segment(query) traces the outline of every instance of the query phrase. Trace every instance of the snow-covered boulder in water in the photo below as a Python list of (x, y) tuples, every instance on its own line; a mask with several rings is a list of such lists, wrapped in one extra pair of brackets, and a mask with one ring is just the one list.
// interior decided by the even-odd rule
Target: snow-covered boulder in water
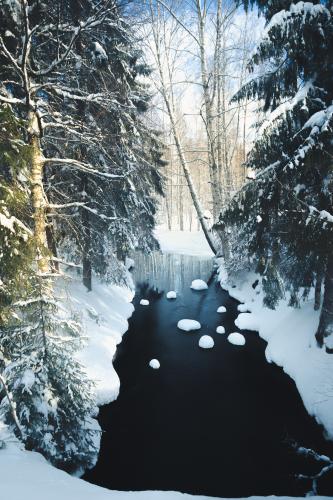
[(141, 299), (140, 301), (140, 305), (147, 306), (149, 305), (149, 300), (145, 299)]
[(199, 347), (203, 348), (204, 349), (209, 349), (214, 347), (214, 341), (211, 336), (205, 335), (203, 335), (199, 340)]
[(177, 327), (182, 330), (187, 332), (200, 329), (201, 327), (201, 325), (198, 321), (190, 319), (183, 319), (179, 321), (178, 322)]
[(191, 284), (191, 288), (198, 291), (208, 289), (208, 286), (206, 282), (200, 279), (194, 279)]
[(233, 332), (235, 333), (231, 333), (228, 337), (228, 341), (233, 344), (236, 345), (242, 346), (245, 345), (245, 337), (241, 334), (237, 332)]
[(216, 329), (216, 333), (220, 334), (224, 334), (225, 332), (225, 328), (222, 326), (218, 326)]
[(160, 367), (160, 363), (157, 359), (153, 359), (149, 362), (149, 366), (154, 369), (159, 369)]
[(168, 293), (167, 291), (166, 298), (169, 299), (176, 299), (177, 295), (176, 291), (169, 291)]
[(226, 312), (226, 308), (224, 306), (220, 306), (219, 308), (218, 306), (217, 313), (224, 313)]

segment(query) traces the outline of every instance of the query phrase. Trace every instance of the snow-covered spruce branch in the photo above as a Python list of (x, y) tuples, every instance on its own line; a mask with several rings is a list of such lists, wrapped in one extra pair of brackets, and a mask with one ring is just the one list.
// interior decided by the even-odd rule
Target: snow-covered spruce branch
[(23, 442), (24, 440), (24, 434), (18, 419), (12, 400), (5, 381), (2, 375), (0, 373), (0, 383), (2, 384), (10, 409), (10, 411), (18, 431), (22, 440)]
[(111, 174), (106, 172), (102, 172), (94, 168), (89, 164), (84, 163), (77, 160), (71, 159), (58, 158), (46, 158), (43, 160), (45, 164), (54, 164), (66, 166), (75, 168), (83, 172), (98, 176), (103, 177), (110, 179), (120, 179), (124, 178), (126, 174), (121, 175), (117, 174)]
[[(70, 30), (71, 38), (67, 46), (62, 55), (56, 59), (51, 62), (46, 68), (38, 70), (34, 70), (30, 68), (30, 73), (36, 77), (46, 76), (53, 72), (56, 68), (66, 61), (74, 45), (80, 34), (90, 29), (95, 28), (103, 24), (112, 10), (107, 6), (112, 2), (108, 2), (104, 5), (101, 5), (98, 11), (94, 15), (89, 17), (86, 21), (81, 21), (78, 26), (73, 26)], [(57, 25), (48, 26), (50, 32), (52, 26), (55, 30), (59, 29)]]

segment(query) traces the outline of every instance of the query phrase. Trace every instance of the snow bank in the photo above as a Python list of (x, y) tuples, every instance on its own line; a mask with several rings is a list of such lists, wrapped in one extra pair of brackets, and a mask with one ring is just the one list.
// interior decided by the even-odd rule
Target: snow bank
[(168, 293), (167, 291), (166, 298), (169, 299), (175, 299), (177, 298), (177, 294), (176, 291), (169, 291)]
[(201, 324), (198, 321), (190, 319), (183, 319), (179, 321), (178, 320), (177, 327), (180, 329), (184, 331), (188, 331), (197, 330), (201, 328)]
[(213, 257), (213, 254), (205, 238), (203, 232), (199, 231), (192, 232), (186, 231), (170, 231), (160, 227), (155, 230), (155, 236), (159, 243), (163, 253), (174, 253), (186, 255), (198, 256)]
[(212, 337), (207, 335), (203, 335), (199, 340), (199, 347), (206, 349), (209, 349), (214, 347), (214, 341)]
[(217, 313), (224, 313), (226, 312), (226, 308), (223, 306), (219, 306), (217, 310)]
[[(326, 430), (326, 437), (333, 439), (333, 355), (318, 347), (314, 336), (319, 320), (319, 312), (313, 309), (314, 300), (312, 295), (298, 310), (287, 306), (288, 300), (281, 301), (275, 311), (263, 307), (263, 296), (260, 284), (260, 277), (254, 273), (242, 273), (231, 283), (226, 281), (225, 269), (219, 268), (219, 274), (222, 288), (228, 290), (230, 296), (250, 306), (251, 313), (240, 313), (235, 322), (239, 329), (258, 331), (260, 336), (267, 341), (266, 357), (269, 362), (273, 362), (280, 366), (295, 382), (306, 409)], [(258, 281), (257, 287), (251, 287)], [(236, 285), (235, 289), (232, 285)]]
[(74, 311), (79, 313), (83, 326), (83, 332), (87, 339), (86, 347), (78, 355), (79, 361), (84, 365), (88, 377), (94, 381), (98, 405), (104, 405), (114, 400), (118, 397), (120, 385), (119, 377), (113, 367), (112, 363), (116, 350), (116, 346), (121, 342), (122, 336), (128, 329), (128, 318), (132, 315), (134, 308), (131, 302), (134, 294), (130, 289), (114, 285), (103, 284), (94, 278), (93, 288), (91, 292), (86, 291), (78, 277), (68, 281), (64, 281), (58, 285), (63, 294), (64, 290), (68, 296), (67, 307), (73, 307)]
[[(175, 492), (144, 491), (130, 492), (111, 491), (94, 485), (72, 476), (49, 465), (39, 453), (22, 451), (12, 442), (5, 450), (0, 450), (1, 492), (1, 498), (8, 500), (111, 500), (209, 500), (209, 497), (197, 496)], [(279, 497), (279, 500), (295, 500), (295, 497)], [(328, 497), (317, 496), (315, 500), (328, 500)], [(252, 497), (252, 500), (257, 500), (261, 497)], [(275, 497), (265, 497), (274, 500)]]
[(228, 340), (231, 344), (241, 346), (245, 345), (245, 337), (241, 334), (237, 332), (233, 332), (235, 333), (231, 333), (228, 337)]
[(149, 366), (154, 369), (159, 369), (160, 367), (160, 363), (157, 359), (153, 359), (149, 362)]
[(216, 329), (216, 333), (220, 334), (224, 334), (225, 333), (225, 329), (224, 327), (220, 325), (220, 327), (219, 325)]
[(208, 286), (206, 282), (200, 279), (196, 279), (192, 281), (191, 286), (192, 289), (199, 291), (203, 290), (208, 289)]
[(140, 305), (147, 306), (149, 305), (149, 300), (145, 299), (141, 299), (140, 301)]

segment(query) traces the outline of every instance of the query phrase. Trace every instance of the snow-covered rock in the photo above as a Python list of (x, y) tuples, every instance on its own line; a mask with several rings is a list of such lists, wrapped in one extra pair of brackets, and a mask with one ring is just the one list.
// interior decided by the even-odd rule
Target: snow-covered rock
[(220, 334), (224, 334), (225, 333), (225, 329), (224, 327), (220, 325), (220, 327), (219, 325), (216, 329), (216, 333)]
[(188, 332), (193, 330), (197, 330), (201, 328), (201, 325), (198, 321), (190, 319), (183, 319), (179, 321), (178, 320), (177, 327), (180, 329)]
[(233, 332), (235, 333), (231, 333), (228, 337), (228, 341), (232, 344), (241, 346), (245, 345), (245, 337), (241, 334), (237, 332)]
[(217, 313), (225, 313), (226, 311), (226, 310), (225, 306), (219, 306), (217, 310)]
[(147, 306), (149, 305), (149, 300), (145, 299), (141, 299), (140, 301), (140, 305)]
[(209, 349), (214, 347), (214, 341), (212, 337), (207, 335), (203, 335), (199, 340), (199, 347), (203, 348), (204, 349)]
[(200, 279), (194, 279), (191, 284), (191, 288), (198, 291), (208, 289), (208, 286), (206, 282)]
[(176, 291), (169, 291), (168, 293), (167, 291), (166, 298), (169, 299), (176, 299), (177, 295)]
[(149, 362), (149, 366), (154, 369), (159, 369), (160, 367), (160, 363), (157, 359), (153, 359)]

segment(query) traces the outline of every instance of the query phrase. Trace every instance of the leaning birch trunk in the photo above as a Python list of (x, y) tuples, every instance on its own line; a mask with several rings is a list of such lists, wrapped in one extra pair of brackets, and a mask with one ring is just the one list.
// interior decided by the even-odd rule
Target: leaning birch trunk
[(190, 193), (200, 224), (205, 236), (208, 243), (214, 254), (218, 253), (217, 252), (212, 236), (207, 224), (201, 204), (199, 199), (194, 185), (192, 179), (186, 160), (181, 142), (179, 136), (175, 119), (172, 107), (167, 95), (164, 92), (163, 95), (168, 113), (171, 125), (171, 127), (178, 155), (180, 162)]
[(34, 235), (37, 249), (38, 269), (41, 273), (46, 273), (49, 269), (49, 263), (46, 254), (47, 245), (46, 228), (46, 207), (43, 186), (43, 180), (44, 158), (41, 151), (39, 136), (38, 121), (36, 114), (31, 111), (29, 118), (29, 143), (31, 147), (31, 175), (30, 179), (31, 183), (31, 190), (34, 225)]
[(329, 345), (326, 345), (327, 352), (333, 353), (333, 260), (332, 256), (329, 256), (327, 266), (325, 277), (323, 302), (320, 317), (318, 328), (316, 334), (316, 338), (319, 345), (321, 346), (326, 343), (325, 340), (331, 337), (331, 341)]
[[(180, 139), (177, 127), (177, 123), (175, 118), (173, 96), (172, 89), (172, 85), (167, 85), (163, 69), (163, 64), (161, 60), (160, 45), (160, 37), (158, 33), (158, 14), (156, 18), (152, 5), (152, 1), (150, 0), (150, 10), (152, 22), (152, 32), (155, 46), (157, 67), (160, 79), (160, 92), (165, 104), (171, 127), (172, 135), (174, 139), (180, 163), (182, 168), (199, 221), (207, 241), (214, 254), (217, 253), (211, 232), (207, 224), (202, 207), (191, 176), (186, 160), (183, 148)], [(170, 89), (171, 94), (169, 97), (167, 89)]]

